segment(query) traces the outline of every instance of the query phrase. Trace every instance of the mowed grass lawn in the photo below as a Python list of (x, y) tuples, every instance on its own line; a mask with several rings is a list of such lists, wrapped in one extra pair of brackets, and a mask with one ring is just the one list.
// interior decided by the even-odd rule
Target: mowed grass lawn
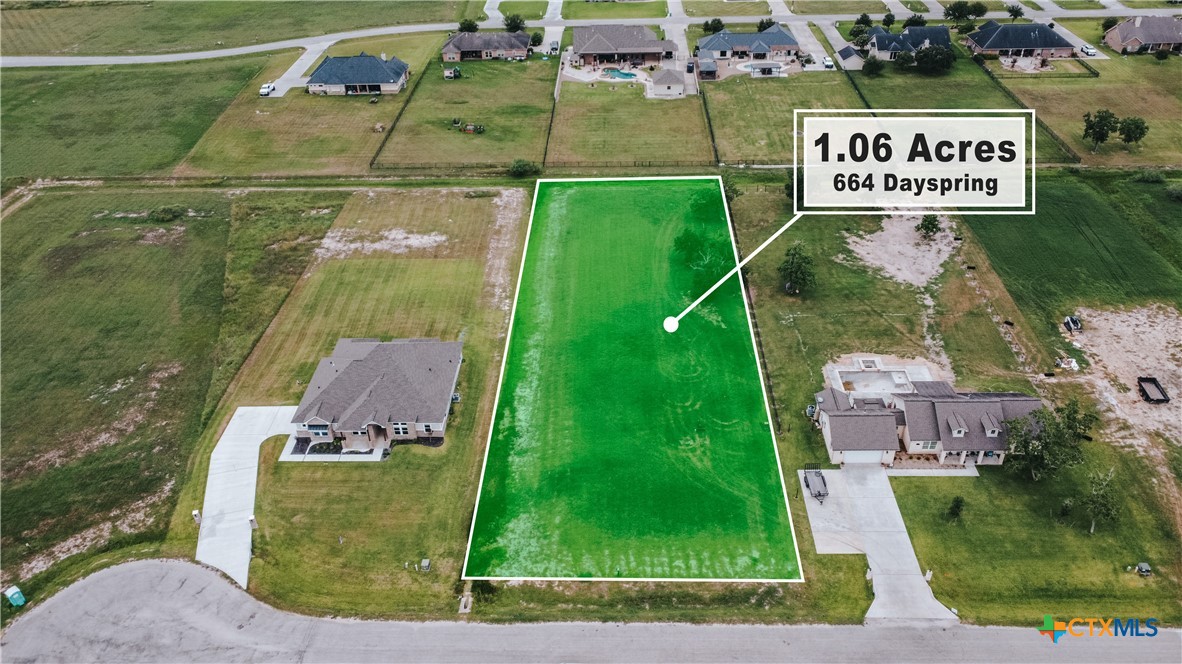
[(544, 16), (549, 4), (547, 0), (507, 0), (500, 3), (498, 8), (504, 16), (518, 15), (527, 20), (539, 20)]
[(408, 99), (416, 77), (424, 75), (428, 63), (437, 55), (444, 36), (437, 33), (422, 33), (334, 46), (329, 55), (355, 55), (362, 51), (396, 56), (411, 66), (412, 78), (405, 89), (397, 94), (379, 96), (379, 103), (369, 104), (369, 96), (323, 96), (306, 94), (301, 88), (294, 88), (282, 97), (259, 97), (257, 91), (261, 84), (279, 77), (297, 59), (295, 54), (275, 56), (264, 71), (243, 87), (235, 100), (197, 144), (176, 171), (177, 175), (336, 175), (365, 173), (385, 134), (375, 131), (375, 125), (382, 124), (386, 131)]
[(787, 0), (788, 9), (795, 14), (859, 14), (863, 13), (876, 14), (884, 14), (887, 10), (886, 4), (878, 0)]
[(811, 72), (784, 78), (755, 79), (748, 76), (734, 76), (722, 81), (701, 83), (711, 117), (720, 158), (723, 162), (768, 161), (776, 163), (792, 163), (793, 133), (785, 128), (792, 126), (794, 109), (820, 109), (865, 108), (846, 76)]
[[(301, 280), (231, 386), (200, 441), (192, 475), (182, 491), (169, 535), (169, 552), (190, 556), (197, 537), (189, 512), (201, 505), (209, 456), (220, 427), (238, 406), (297, 403), (319, 359), (328, 354), (339, 337), (464, 339), (464, 362), (458, 381), (463, 400), (455, 406), (442, 447), (399, 446), (385, 462), (373, 464), (274, 463), (282, 443), (263, 448), (257, 509), (259, 523), (249, 589), (266, 602), (285, 608), (339, 615), (422, 617), (455, 616), (454, 584), (459, 574), (476, 487), (480, 455), (488, 421), (529, 200), (521, 190), (517, 204), (491, 196), (494, 191), (406, 190), (359, 192), (348, 201), (331, 231), (332, 248)], [(403, 572), (402, 562), (432, 558), (432, 573)], [(388, 238), (386, 248), (365, 253), (363, 244)]]
[[(431, 165), (494, 164), (506, 166), (517, 157), (540, 163), (544, 155), (558, 67), (557, 59), (545, 61), (536, 57), (524, 62), (465, 62), (461, 64), (462, 79), (444, 80), (441, 66), (431, 65), (377, 160), (378, 165), (426, 163)], [(485, 125), (483, 134), (466, 133), (453, 125), (453, 119)]]
[[(1088, 165), (1182, 165), (1182, 74), (1182, 59), (1174, 56), (1161, 63), (1151, 55), (1120, 56), (1101, 42), (1100, 19), (1062, 19), (1061, 25), (1101, 49), (1110, 59), (1088, 61), (1101, 73), (1099, 78), (1006, 79), (1002, 82), (1028, 105), (1037, 109), (1038, 116), (1075, 149)], [(1097, 152), (1093, 154), (1091, 142), (1083, 137), (1083, 114), (1105, 108), (1120, 116), (1140, 116), (1148, 122), (1151, 130), (1138, 147), (1127, 148), (1116, 134)]]
[(43, 3), (27, 3), (31, 8), (5, 7), (0, 16), (0, 30), (5, 35), (0, 49), (4, 55), (72, 55), (157, 53), (211, 50), (393, 24), (446, 22), (478, 17), (484, 4), (479, 0), (411, 0), (333, 1), (239, 2), (203, 1), (141, 3), (76, 3), (46, 8)]
[(668, 12), (666, 0), (654, 0), (619, 2), (589, 2), (585, 0), (563, 0), (562, 9), (562, 18), (569, 19), (641, 18), (666, 17)]
[(563, 82), (551, 133), (547, 165), (579, 165), (579, 162), (629, 164), (648, 161), (710, 163), (714, 157), (701, 100), (694, 96), (671, 100), (645, 98), (642, 86), (631, 88), (625, 83), (608, 83), (600, 81), (593, 89), (584, 83)]
[(771, 14), (770, 5), (764, 0), (739, 1), (735, 0), (729, 1), (725, 0), (682, 0), (683, 10), (687, 16), (708, 18), (726, 16), (766, 16)]
[(34, 69), (9, 68), (3, 71), (4, 94), (0, 98), (0, 120), (4, 127), (4, 139), (0, 144), (4, 177), (63, 177), (162, 174), (179, 162), (230, 104), (246, 83), (262, 71), (269, 56), (249, 56), (240, 58), (170, 64)]
[(740, 283), (733, 278), (682, 320), (675, 335), (662, 330), (661, 320), (680, 311), (736, 263), (720, 187), (715, 177), (668, 181), (544, 182), (539, 185), (510, 342), (465, 572), (468, 577), (735, 579), (801, 579)]

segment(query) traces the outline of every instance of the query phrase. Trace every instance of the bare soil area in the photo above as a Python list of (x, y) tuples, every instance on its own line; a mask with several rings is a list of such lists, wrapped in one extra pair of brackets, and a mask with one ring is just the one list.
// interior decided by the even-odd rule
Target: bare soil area
[(861, 261), (884, 272), (890, 279), (922, 288), (941, 274), (945, 262), (955, 250), (955, 240), (947, 217), (940, 217), (941, 229), (931, 241), (922, 238), (914, 228), (920, 221), (921, 215), (897, 214), (883, 219), (882, 229), (875, 233), (863, 236), (854, 235), (847, 238), (847, 245)]

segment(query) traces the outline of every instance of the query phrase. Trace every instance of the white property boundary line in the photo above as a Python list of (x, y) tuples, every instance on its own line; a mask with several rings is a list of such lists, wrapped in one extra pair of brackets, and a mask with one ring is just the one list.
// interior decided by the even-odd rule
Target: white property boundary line
[(746, 284), (739, 271), (741, 297), (744, 303), (755, 366), (765, 406), (765, 412), (786, 510), (800, 579), (749, 578), (609, 577), (516, 577), (470, 576), (467, 571), (472, 548), (474, 532), (492, 440), (495, 430), (500, 397), (532, 229), (540, 184), (547, 183), (705, 180), (716, 180), (723, 203), (728, 233), (736, 263), (740, 261), (729, 208), (721, 176), (655, 176), (650, 177), (562, 178), (536, 180), (521, 263), (512, 307), (486, 446), (461, 577), (462, 580), (515, 581), (580, 581), (665, 582), (740, 583), (803, 583), (805, 579), (780, 454), (772, 420), (771, 411), (755, 338), (751, 314), (746, 295)]

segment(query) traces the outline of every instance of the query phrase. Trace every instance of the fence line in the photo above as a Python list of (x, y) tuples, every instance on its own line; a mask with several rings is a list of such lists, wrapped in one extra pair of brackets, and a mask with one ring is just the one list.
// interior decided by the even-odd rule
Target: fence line
[(397, 114), (386, 131), (376, 151), (369, 162), (369, 167), (373, 169), (385, 146), (394, 132), (395, 128), (406, 110), (409, 106), (421, 82), (427, 76), (427, 71), (431, 66), (427, 65), (415, 81), (409, 92), (405, 101)]
[[(1021, 108), (1026, 109), (1031, 108), (1012, 91), (989, 69), (984, 60), (980, 61), (972, 60), (981, 68), (995, 85), (999, 89), (1012, 101)], [(1056, 133), (1040, 118), (1035, 116), (1036, 126), (1043, 129), (1067, 155), (1077, 163), (1082, 161), (1080, 155)]]
[(715, 163), (721, 162), (709, 107), (706, 93), (704, 88), (699, 81), (698, 88), (698, 93), (701, 98), (705, 117), (710, 139), (710, 143), (714, 156)]
[[(761, 333), (755, 313), (755, 304), (750, 290), (747, 286), (747, 267), (740, 269), (741, 288), (749, 310), (751, 312), (750, 321), (755, 342), (757, 358), (766, 388), (769, 405), (776, 433), (781, 435), (782, 429), (774, 388), (766, 358)], [(733, 237), (740, 262), (744, 256), (740, 242), (738, 232), (732, 221), (728, 216), (728, 223)]]

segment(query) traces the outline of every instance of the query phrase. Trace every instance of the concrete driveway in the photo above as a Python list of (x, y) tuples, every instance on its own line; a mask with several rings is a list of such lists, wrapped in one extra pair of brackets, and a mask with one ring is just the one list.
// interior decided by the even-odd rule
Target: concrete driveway
[(947, 625), (957, 623), (956, 615), (936, 600), (921, 570), (884, 468), (876, 464), (848, 464), (840, 470), (823, 470), (829, 493), (822, 504), (812, 497), (803, 483), (803, 471), (799, 472), (802, 491), (818, 554), (865, 553), (871, 571), (875, 597), (866, 616), (867, 625), (877, 622), (911, 622)]
[(222, 571), (242, 587), (246, 588), (251, 554), (252, 530), (249, 520), (254, 513), (259, 451), (262, 442), (271, 436), (295, 433), (295, 426), (289, 422), (297, 409), (296, 405), (276, 407), (241, 407), (236, 410), (211, 455), (196, 554), (196, 559)]

